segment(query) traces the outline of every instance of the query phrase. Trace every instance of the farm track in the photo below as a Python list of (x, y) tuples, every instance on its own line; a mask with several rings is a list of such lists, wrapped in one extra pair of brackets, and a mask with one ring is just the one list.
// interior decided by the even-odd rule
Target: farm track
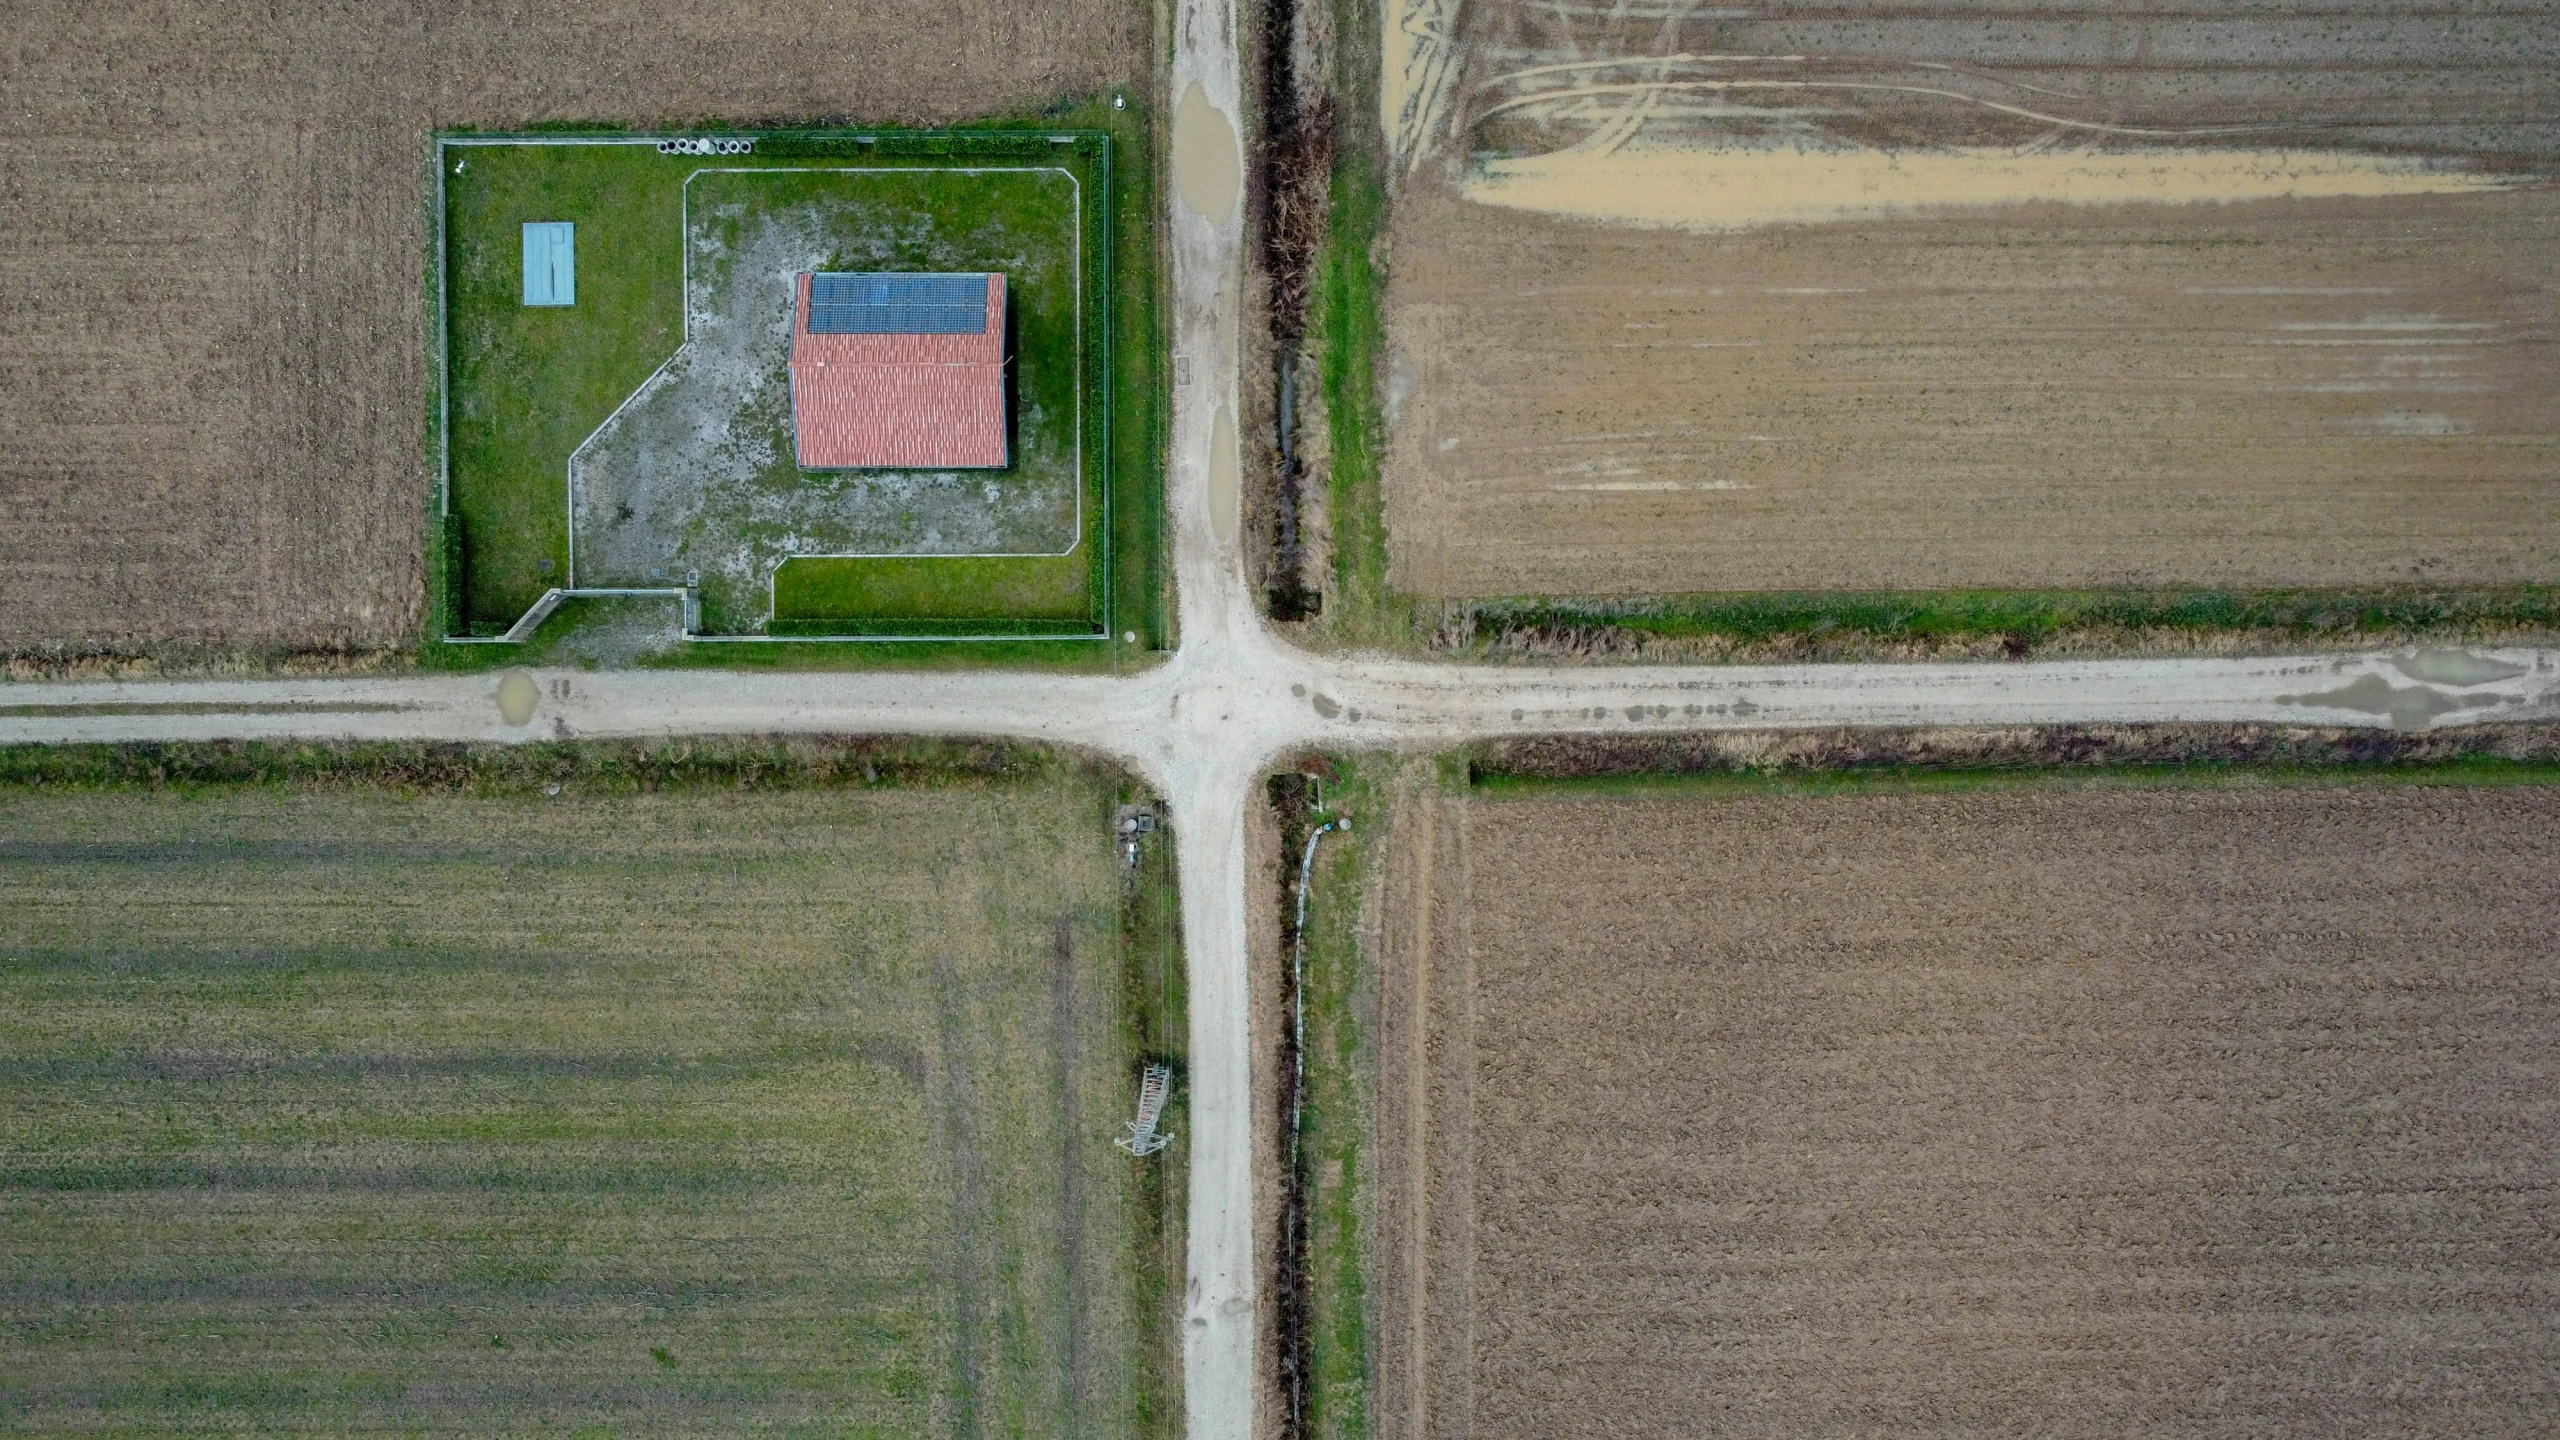
[(1189, 973), (1192, 1197), (1184, 1373), (1190, 1433), (1197, 1440), (1249, 1440), (1254, 1434), (1256, 1270), (1248, 1020), (1245, 806), (1265, 765), (1299, 747), (1435, 747), (1491, 734), (1632, 734), (1849, 725), (2004, 724), (2177, 720), (2422, 725), (2560, 716), (2560, 652), (2520, 651), (2465, 657), (2376, 654), (2236, 660), (2090, 661), (2023, 664), (1574, 670), (1476, 669), (1300, 653), (1271, 636), (1244, 585), (1236, 509), (1243, 239), (1236, 14), (1219, 0), (1185, 0), (1175, 8), (1170, 86), (1175, 172), (1167, 219), (1175, 348), (1190, 379), (1176, 390), (1168, 475), (1182, 645), (1162, 667), (1127, 677), (986, 673), (772, 675), (657, 671), (536, 673), (532, 694), (499, 677), (15, 685), (0, 690), (0, 741), (55, 743), (224, 738), (417, 738), (483, 741), (724, 733), (985, 733), (1089, 747), (1135, 765), (1171, 802)]

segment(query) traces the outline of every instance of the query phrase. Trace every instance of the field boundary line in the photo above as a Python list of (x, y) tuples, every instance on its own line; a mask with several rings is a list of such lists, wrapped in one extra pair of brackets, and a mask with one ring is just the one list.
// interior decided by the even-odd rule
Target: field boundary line
[(1432, 1247), (1430, 1243), (1431, 1117), (1431, 1026), (1432, 929), (1438, 922), (1435, 888), (1439, 821), (1437, 796), (1407, 794), (1421, 832), (1414, 847), (1413, 919), (1407, 1050), (1402, 1080), (1406, 1088), (1405, 1167), (1409, 1189), (1407, 1249), (1405, 1386), (1410, 1440), (1425, 1440), (1429, 1432), (1429, 1381), (1431, 1373), (1427, 1348)]
[(1458, 1347), (1448, 1410), (1456, 1416), (1458, 1434), (1474, 1434), (1478, 1299), (1476, 1283), (1477, 1244), (1480, 1232), (1474, 1162), (1476, 1153), (1477, 995), (1479, 980), (1472, 928), (1471, 808), (1462, 797), (1448, 797), (1434, 790), (1425, 803), (1447, 807), (1455, 887), (1450, 919), (1459, 972), (1453, 1090), (1457, 1141), (1451, 1159), (1460, 1229), (1453, 1260), (1459, 1309)]

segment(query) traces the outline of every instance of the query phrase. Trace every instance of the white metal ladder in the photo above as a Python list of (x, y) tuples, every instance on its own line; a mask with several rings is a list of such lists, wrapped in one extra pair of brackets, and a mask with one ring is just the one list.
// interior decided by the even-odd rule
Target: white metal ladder
[(1169, 1094), (1172, 1073), (1169, 1066), (1151, 1062), (1144, 1069), (1136, 1119), (1126, 1123), (1127, 1134), (1113, 1143), (1135, 1156), (1148, 1156), (1163, 1150), (1174, 1137), (1158, 1131), (1157, 1126)]

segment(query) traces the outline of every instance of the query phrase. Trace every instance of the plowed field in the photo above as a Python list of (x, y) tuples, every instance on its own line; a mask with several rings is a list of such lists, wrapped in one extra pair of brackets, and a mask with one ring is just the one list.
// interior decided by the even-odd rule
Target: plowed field
[(1956, 1433), (2524, 1433), (2559, 1405), (2560, 1177), (2560, 984), (2548, 877), (2560, 859), (2560, 789), (2340, 787), (2019, 789), (1971, 793), (1430, 801), (1401, 815), (1385, 894), (1379, 1308), (1384, 1434), (1412, 1436)]
[(1389, 136), (1402, 153), (1390, 248), (1387, 504), (1395, 583), (1423, 595), (2004, 587), (2490, 584), (2560, 575), (2560, 188), (2560, 23), (2552, 15), (2217, 5), (2158, 15), (1967, 5), (1778, 13), (1414, 2), (1422, 38), (1388, 47)]
[(14, 7), (0, 46), (0, 363), (0, 648), (192, 644), (293, 647), (395, 645), (417, 634), (426, 507), (428, 134), (438, 127), (514, 128), (556, 122), (944, 121), (1010, 111), (1144, 77), (1152, 13), (1119, 0), (1024, 8), (976, 1), (924, 8), (877, 5), (347, 7), (298, 1), (267, 7), (52, 4)]

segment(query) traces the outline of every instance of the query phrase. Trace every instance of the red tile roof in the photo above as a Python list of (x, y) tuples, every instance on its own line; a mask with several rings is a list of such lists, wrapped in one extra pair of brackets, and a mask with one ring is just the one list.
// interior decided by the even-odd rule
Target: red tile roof
[(987, 323), (980, 334), (888, 334), (812, 333), (809, 329), (811, 274), (796, 276), (796, 309), (789, 367), (798, 464), (805, 469), (906, 468), (1001, 468), (1008, 463), (1003, 377), (1005, 276), (987, 276)]

